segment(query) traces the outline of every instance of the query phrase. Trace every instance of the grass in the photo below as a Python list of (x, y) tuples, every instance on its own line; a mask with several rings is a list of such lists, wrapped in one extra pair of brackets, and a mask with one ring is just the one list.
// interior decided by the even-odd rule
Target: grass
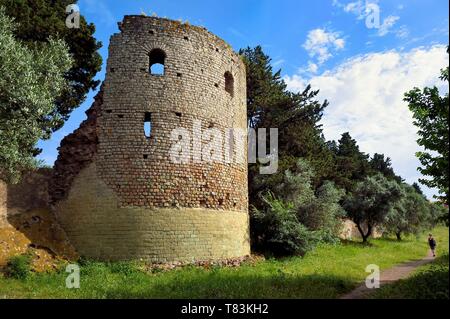
[(383, 287), (375, 292), (370, 298), (385, 299), (449, 299), (449, 256), (448, 252), (439, 257), (431, 264), (425, 265), (417, 269), (412, 276), (408, 278)]
[[(105, 263), (86, 261), (81, 262), (81, 287), (77, 289), (66, 289), (65, 284), (67, 273), (62, 269), (57, 272), (34, 274), (22, 280), (0, 277), (0, 298), (335, 298), (355, 288), (368, 275), (364, 268), (369, 264), (378, 264), (382, 270), (403, 262), (422, 258), (427, 254), (428, 248), (425, 234), (418, 238), (410, 237), (399, 242), (393, 239), (382, 239), (372, 240), (370, 245), (353, 242), (344, 242), (339, 245), (322, 245), (302, 258), (296, 257), (281, 259), (271, 259), (252, 265), (243, 265), (237, 268), (215, 267), (208, 269), (190, 266), (166, 272), (151, 273), (143, 271), (141, 265), (134, 263)], [(445, 246), (448, 252), (448, 228), (438, 227), (434, 232), (441, 252)]]
[(5, 274), (9, 277), (19, 279), (25, 279), (32, 274), (31, 273), (32, 265), (31, 267), (32, 258), (31, 254), (27, 253), (15, 256), (10, 259), (7, 265), (5, 270)]

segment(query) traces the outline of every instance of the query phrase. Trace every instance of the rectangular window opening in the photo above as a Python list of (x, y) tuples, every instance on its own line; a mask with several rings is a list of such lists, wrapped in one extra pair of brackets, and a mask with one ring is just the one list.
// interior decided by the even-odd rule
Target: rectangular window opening
[(144, 116), (144, 133), (147, 138), (149, 138), (151, 137), (152, 125), (152, 119), (151, 114), (150, 112), (146, 112)]

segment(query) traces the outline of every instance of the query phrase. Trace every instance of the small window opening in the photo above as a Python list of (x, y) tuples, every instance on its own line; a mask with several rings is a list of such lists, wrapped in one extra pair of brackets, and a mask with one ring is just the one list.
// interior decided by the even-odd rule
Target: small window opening
[(143, 154), (143, 159), (148, 159), (148, 155), (147, 154)]
[(215, 48), (216, 52), (219, 52), (219, 49), (217, 47), (216, 50)]
[(175, 112), (175, 114), (177, 117), (181, 117), (182, 115), (182, 113), (180, 112)]
[(225, 81), (225, 88), (226, 92), (228, 92), (232, 97), (234, 94), (234, 79), (231, 73), (227, 71), (224, 75)]
[(155, 75), (164, 75), (165, 71), (165, 62), (166, 56), (164, 52), (160, 49), (154, 49), (150, 52), (149, 57), (149, 62), (150, 68), (149, 70), (150, 74)]
[(151, 113), (150, 112), (146, 112), (144, 118), (144, 133), (147, 138), (149, 138), (151, 137), (152, 125)]
[(215, 83), (214, 85), (217, 89), (219, 87), (218, 83)]
[(182, 73), (177, 73), (177, 77), (181, 77), (180, 78), (182, 77)]
[(149, 32), (152, 36), (153, 35), (155, 34), (154, 30), (150, 30)]
[(115, 71), (115, 68), (111, 68), (110, 71), (112, 73), (116, 72)]
[(118, 114), (118, 118), (123, 118), (125, 116), (122, 114)]
[(106, 110), (106, 113), (110, 114), (111, 112), (112, 114), (112, 110)]
[(189, 38), (186, 36), (184, 36), (184, 40), (189, 41)]

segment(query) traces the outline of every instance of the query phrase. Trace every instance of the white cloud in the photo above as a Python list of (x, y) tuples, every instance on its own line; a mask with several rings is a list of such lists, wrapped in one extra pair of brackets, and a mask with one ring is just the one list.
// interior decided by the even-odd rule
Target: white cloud
[(312, 73), (317, 73), (318, 69), (318, 65), (310, 61), (309, 63), (308, 61), (308, 71)]
[(410, 33), (408, 28), (404, 25), (402, 25), (395, 33), (398, 38), (404, 39), (408, 37)]
[(333, 0), (332, 5), (341, 9), (345, 12), (348, 13), (354, 14), (357, 18), (359, 20), (366, 18), (369, 12), (371, 11), (367, 9), (372, 5), (378, 5), (378, 0), (359, 0), (351, 2), (345, 3), (341, 2), (338, 0)]
[[(411, 183), (421, 177), (416, 169), (420, 164), (414, 154), (421, 149), (416, 143), (417, 135), (417, 129), (412, 123), (412, 116), (403, 98), (404, 93), (416, 86), (420, 87), (436, 85), (442, 90), (448, 91), (448, 87), (438, 79), (440, 69), (448, 65), (448, 57), (444, 44), (426, 48), (419, 48), (406, 52), (391, 51), (379, 53), (371, 53), (363, 56), (353, 57), (334, 69), (308, 79), (304, 78), (300, 74), (284, 77), (289, 89), (293, 91), (300, 91), (310, 82), (314, 89), (320, 89), (320, 98), (329, 100), (330, 104), (326, 110), (322, 121), (326, 138), (330, 140), (337, 140), (343, 132), (349, 132), (358, 142), (363, 151), (371, 154), (378, 152), (391, 157), (395, 171)], [(428, 190), (429, 196), (432, 191)]]
[(383, 36), (387, 35), (390, 31), (391, 29), (400, 18), (400, 17), (391, 15), (384, 19), (382, 24), (381, 25), (378, 29), (378, 34), (379, 36)]
[[(361, 0), (350, 2), (345, 4), (337, 0), (333, 0), (333, 6), (337, 7), (341, 9), (346, 13), (350, 13), (356, 16), (358, 20), (361, 20), (369, 17), (369, 14), (373, 13), (373, 8), (378, 8), (378, 12), (381, 13), (380, 5), (378, 4), (379, 0)], [(409, 31), (405, 25), (395, 31), (393, 28), (396, 23), (400, 18), (399, 16), (390, 15), (383, 19), (381, 24), (376, 27), (378, 36), (384, 36), (391, 32), (395, 33), (396, 36), (400, 38), (405, 38), (409, 35)], [(396, 7), (398, 10), (402, 10), (404, 8), (403, 4)]]
[(272, 63), (272, 66), (275, 67), (279, 66), (280, 65), (284, 64), (285, 60), (284, 59), (280, 59)]
[(319, 28), (309, 31), (307, 38), (303, 46), (308, 53), (312, 58), (317, 58), (318, 64), (322, 64), (333, 56), (333, 51), (342, 50), (345, 46), (345, 40), (341, 38), (338, 32), (329, 32), (324, 29)]
[(366, 7), (365, 3), (362, 2), (364, 1), (354, 1), (356, 2), (351, 2), (343, 6), (344, 11), (348, 13), (352, 13), (357, 16), (358, 19), (362, 19), (365, 18), (366, 14)]

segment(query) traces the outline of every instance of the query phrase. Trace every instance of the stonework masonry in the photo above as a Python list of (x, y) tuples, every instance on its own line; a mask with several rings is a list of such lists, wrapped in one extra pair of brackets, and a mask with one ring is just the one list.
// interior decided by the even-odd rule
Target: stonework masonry
[(72, 243), (82, 255), (101, 260), (143, 259), (152, 262), (187, 261), (221, 259), (249, 254), (248, 214), (244, 212), (232, 211), (216, 211), (204, 208), (150, 209), (143, 207), (126, 207), (118, 208), (119, 202), (116, 194), (100, 179), (96, 177), (97, 169), (93, 162), (80, 173), (74, 181), (67, 200), (58, 204), (58, 210), (69, 213), (60, 215), (60, 223), (65, 230)]
[[(176, 164), (171, 160), (172, 130), (179, 127), (190, 130), (199, 122), (203, 131), (213, 128), (225, 136), (229, 129), (247, 129), (245, 67), (240, 57), (223, 41), (203, 28), (159, 18), (127, 15), (119, 26), (121, 32), (111, 37), (105, 80), (102, 89), (88, 115), (88, 119), (77, 130), (62, 141), (51, 186), (53, 210), (72, 243), (81, 255), (98, 259), (115, 260), (141, 258), (157, 262), (228, 258), (242, 256), (250, 253), (248, 221), (247, 161), (234, 161), (194, 162)], [(149, 71), (153, 63), (163, 64), (163, 74), (155, 74)], [(144, 122), (151, 122), (151, 136), (144, 135)], [(202, 141), (202, 148), (211, 141)], [(189, 145), (194, 147), (194, 138)]]
[(0, 181), (0, 227), (6, 226), (7, 222), (7, 184), (1, 180)]
[(52, 175), (52, 170), (48, 168), (42, 168), (34, 171), (25, 172), (22, 177), (20, 183), (16, 184), (7, 184), (0, 180), (0, 226), (5, 226), (8, 222), (8, 218), (28, 212), (32, 211), (49, 210), (49, 204), (48, 185)]

